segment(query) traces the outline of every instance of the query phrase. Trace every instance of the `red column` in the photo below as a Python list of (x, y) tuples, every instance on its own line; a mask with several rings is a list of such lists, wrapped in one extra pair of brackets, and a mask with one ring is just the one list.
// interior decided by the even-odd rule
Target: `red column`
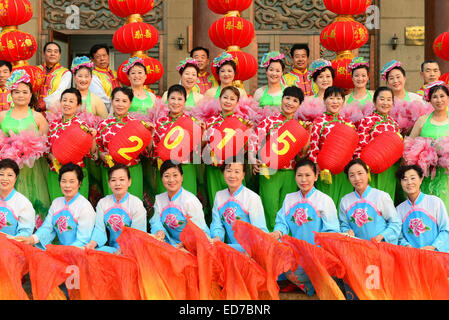
[(433, 51), (433, 43), (436, 38), (441, 34), (449, 31), (449, 19), (447, 18), (449, 14), (449, 1), (445, 0), (425, 0), (425, 60), (435, 60), (439, 63), (442, 74), (449, 72), (449, 62), (441, 59), (436, 56)]

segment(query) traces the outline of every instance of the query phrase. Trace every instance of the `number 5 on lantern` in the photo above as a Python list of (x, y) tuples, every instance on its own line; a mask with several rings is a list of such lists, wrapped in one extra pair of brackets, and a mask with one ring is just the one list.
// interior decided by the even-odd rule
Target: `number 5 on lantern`
[(229, 128), (225, 128), (223, 131), (225, 134), (225, 136), (217, 146), (218, 149), (221, 150), (224, 148), (224, 147), (235, 134), (237, 132), (233, 129)]
[[(281, 156), (286, 155), (290, 148), (290, 143), (285, 139), (290, 138), (293, 143), (297, 141), (295, 137), (292, 135), (290, 131), (287, 130), (281, 134), (282, 135), (278, 137), (277, 142), (279, 143), (273, 143), (272, 146), (272, 150), (277, 154)], [(279, 151), (278, 146), (279, 144), (283, 144), (283, 148)]]
[[(184, 137), (185, 133), (183, 129), (179, 126), (177, 126), (172, 129), (169, 132), (166, 136), (164, 140), (164, 146), (169, 150), (171, 150), (177, 147), (182, 141)], [(171, 143), (170, 144), (168, 143), (170, 139), (175, 133), (175, 132), (179, 132), (179, 133), (176, 139)]]
[(142, 148), (143, 144), (143, 143), (142, 139), (136, 136), (132, 136), (127, 139), (131, 142), (137, 142), (137, 145), (133, 147), (121, 148), (118, 150), (118, 154), (128, 161), (131, 161), (132, 159), (133, 158), (129, 156), (128, 153), (133, 153), (140, 150)]

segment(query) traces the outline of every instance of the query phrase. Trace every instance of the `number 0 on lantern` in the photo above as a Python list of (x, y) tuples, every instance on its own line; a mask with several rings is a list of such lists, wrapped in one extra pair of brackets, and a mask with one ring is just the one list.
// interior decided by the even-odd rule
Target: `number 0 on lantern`
[[(285, 139), (290, 138), (293, 143), (297, 141), (295, 137), (292, 135), (290, 131), (286, 130), (278, 137), (277, 142), (279, 143), (273, 143), (272, 146), (272, 150), (277, 154), (282, 156), (288, 153), (288, 152), (290, 148), (290, 143)], [(283, 148), (279, 151), (278, 146), (279, 144), (283, 144)]]
[(143, 143), (142, 139), (136, 136), (132, 136), (127, 139), (131, 142), (137, 142), (137, 145), (133, 147), (120, 148), (118, 151), (118, 154), (128, 161), (130, 161), (133, 159), (127, 154), (132, 153), (138, 151), (142, 148), (143, 144)]
[[(177, 126), (172, 129), (169, 132), (166, 136), (164, 140), (164, 146), (169, 150), (171, 150), (177, 147), (182, 141), (184, 137), (185, 133), (182, 127), (178, 126)], [(169, 144), (169, 142), (170, 138), (177, 132), (179, 132), (177, 137), (173, 142)]]

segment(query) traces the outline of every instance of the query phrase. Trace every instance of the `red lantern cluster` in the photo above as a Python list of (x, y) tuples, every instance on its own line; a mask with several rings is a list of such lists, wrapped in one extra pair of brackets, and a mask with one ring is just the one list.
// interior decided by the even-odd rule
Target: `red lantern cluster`
[[(436, 56), (446, 61), (449, 61), (449, 32), (445, 32), (437, 37), (434, 42), (433, 45), (433, 50)], [(441, 80), (449, 84), (449, 73), (448, 73), (441, 75), (440, 80)]]
[[(344, 88), (353, 88), (354, 86), (349, 72), (347, 68), (354, 56), (351, 51), (359, 48), (365, 44), (369, 38), (369, 32), (364, 25), (355, 21), (352, 15), (363, 14), (371, 3), (371, 0), (323, 0), (327, 9), (339, 15), (332, 24), (323, 29), (320, 36), (321, 44), (328, 50), (337, 52), (337, 58), (332, 62), (333, 66), (336, 71), (336, 76), (334, 80), (334, 85)], [(346, 68), (344, 72), (342, 68)]]
[[(257, 60), (250, 54), (241, 51), (241, 48), (247, 47), (254, 40), (255, 34), (255, 30), (253, 24), (249, 21), (240, 17), (240, 12), (246, 10), (251, 4), (253, 0), (208, 0), (208, 5), (211, 10), (218, 14), (225, 14), (225, 16), (213, 23), (209, 30), (209, 37), (216, 46), (225, 50), (234, 57), (237, 65), (237, 72), (234, 80), (245, 81), (255, 76), (257, 72)], [(214, 75), (218, 80), (218, 76), (216, 70), (212, 70)]]
[[(147, 78), (144, 85), (149, 85), (158, 81), (162, 78), (164, 70), (161, 63), (155, 59), (148, 56), (145, 52), (154, 47), (159, 42), (159, 31), (153, 26), (143, 22), (142, 16), (154, 8), (154, 0), (109, 0), (109, 7), (112, 13), (121, 17), (127, 17), (127, 23), (116, 31), (113, 37), (113, 44), (116, 49), (123, 53), (130, 54), (130, 57), (139, 57), (143, 60), (147, 70)], [(118, 78), (121, 83), (129, 86), (130, 84), (127, 74), (123, 71), (123, 67), (128, 63), (127, 59), (118, 69)]]
[(37, 43), (35, 39), (31, 34), (18, 30), (17, 26), (27, 22), (33, 17), (33, 9), (29, 0), (2, 0), (0, 3), (0, 26), (2, 29), (0, 36), (0, 60), (5, 60), (13, 63), (13, 69), (25, 69), (31, 78), (34, 92), (39, 90), (43, 83), (44, 76), (43, 71), (35, 67), (29, 66), (27, 60), (33, 57), (37, 49)]

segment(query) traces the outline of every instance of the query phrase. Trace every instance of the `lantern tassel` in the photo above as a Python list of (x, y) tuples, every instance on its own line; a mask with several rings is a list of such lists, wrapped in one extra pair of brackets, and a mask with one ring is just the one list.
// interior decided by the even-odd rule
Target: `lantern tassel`
[(260, 173), (265, 176), (266, 179), (270, 179), (270, 177), (267, 165), (266, 164), (262, 164), (261, 166)]
[(62, 166), (60, 162), (55, 158), (53, 160), (53, 165), (55, 169), (56, 173), (60, 174), (59, 173), (59, 172)]
[(161, 166), (163, 163), (162, 159), (160, 158), (158, 158), (157, 161), (158, 170), (160, 170)]
[(115, 164), (112, 158), (112, 156), (108, 155), (106, 155), (105, 158), (107, 163), (110, 168), (114, 166)]
[(331, 172), (327, 169), (323, 170), (322, 170), (320, 174), (321, 181), (322, 181), (327, 184), (332, 184), (332, 176)]
[(210, 153), (212, 164), (212, 165), (216, 167), (218, 166), (218, 162), (216, 158), (215, 154), (213, 150), (212, 149)]

